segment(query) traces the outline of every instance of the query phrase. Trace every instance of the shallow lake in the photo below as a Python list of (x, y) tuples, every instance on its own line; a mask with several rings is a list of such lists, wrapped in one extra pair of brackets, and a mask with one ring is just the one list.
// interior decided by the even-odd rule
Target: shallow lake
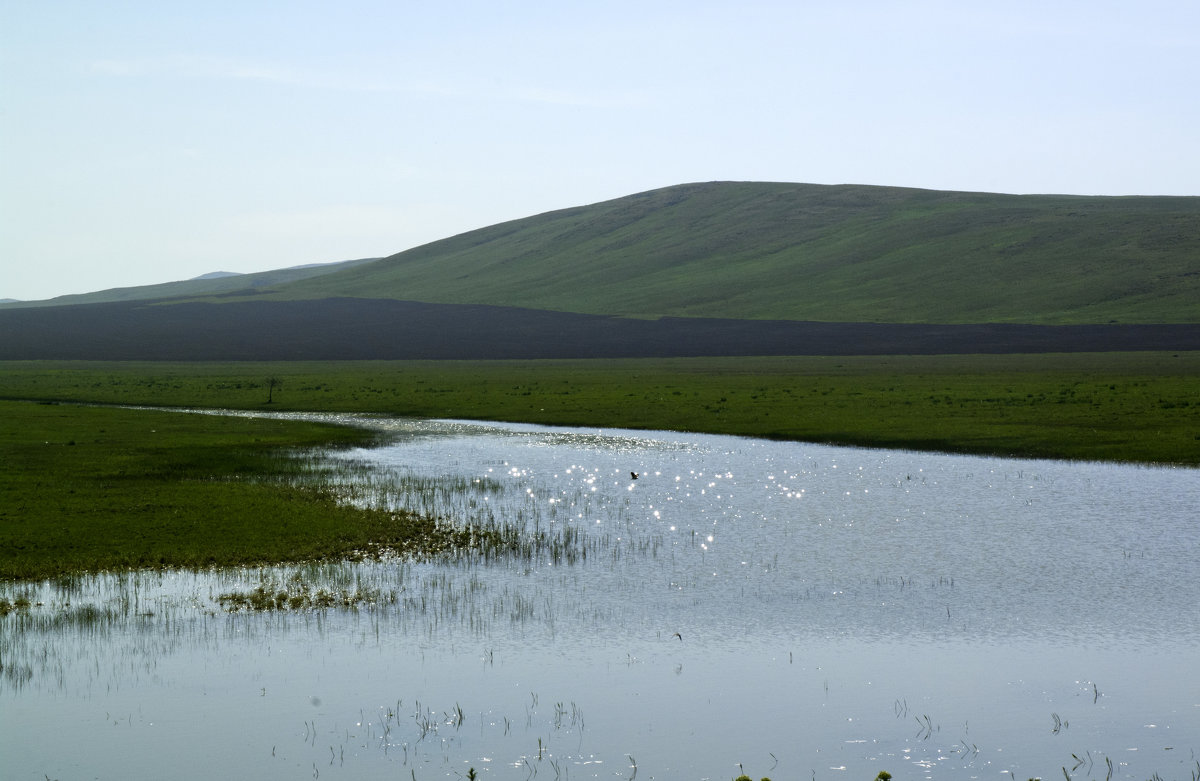
[[(905, 778), (1198, 778), (1200, 769), (1200, 475), (1196, 470), (986, 458), (845, 448), (690, 434), (371, 418), (359, 421), (393, 433), (389, 446), (322, 456), (347, 500), (413, 508), (452, 521), (518, 525), (526, 542), (516, 551), (442, 561), (382, 561), (212, 572), (145, 573), (0, 586), (0, 595), (35, 603), (0, 620), (0, 776), (18, 779), (137, 778), (460, 778), (531, 779), (759, 779), (873, 779), (880, 769)], [(355, 596), (350, 607), (231, 612), (221, 596), (266, 586), (321, 589)]]

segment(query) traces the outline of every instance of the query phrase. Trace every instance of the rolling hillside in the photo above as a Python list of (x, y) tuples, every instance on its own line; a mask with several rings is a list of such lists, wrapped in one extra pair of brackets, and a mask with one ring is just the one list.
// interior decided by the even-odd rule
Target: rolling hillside
[(1018, 196), (877, 187), (755, 183), (712, 183), (675, 186), (592, 205), (547, 213), (470, 232), (322, 277), (278, 287), (273, 298), (382, 297), (438, 303), (499, 305), (594, 314), (775, 319), (836, 322), (1013, 323), (1200, 322), (1200, 198), (1151, 197)]

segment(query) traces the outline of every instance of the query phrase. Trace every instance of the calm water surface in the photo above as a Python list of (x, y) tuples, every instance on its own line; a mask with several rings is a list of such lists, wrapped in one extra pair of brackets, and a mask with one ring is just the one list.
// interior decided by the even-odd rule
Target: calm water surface
[[(352, 501), (414, 508), (455, 522), (514, 522), (543, 543), (521, 554), (440, 562), (384, 562), (199, 573), (150, 573), (3, 588), (40, 604), (0, 620), (0, 775), (6, 778), (462, 778), (472, 766), (482, 777), (501, 779), (729, 779), (741, 773), (776, 779), (872, 779), (882, 768), (903, 778), (1134, 778), (1193, 779), (1200, 770), (1200, 471), (982, 458), (839, 448), (713, 436), (442, 421), (367, 419), (396, 437), (387, 447), (334, 454), (339, 488)], [(353, 608), (229, 614), (218, 596), (267, 582), (282, 587), (292, 578), (378, 596)]]

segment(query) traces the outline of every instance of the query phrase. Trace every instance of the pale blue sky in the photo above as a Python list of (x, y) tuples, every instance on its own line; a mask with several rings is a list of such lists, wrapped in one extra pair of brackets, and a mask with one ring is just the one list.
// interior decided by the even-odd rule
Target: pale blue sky
[(390, 253), (493, 223), (679, 183), (720, 179), (872, 184), (1023, 193), (1200, 195), (1200, 4), (1194, 0), (931, 2), (499, 2), (75, 2), (0, 0), (0, 296), (27, 299), (183, 279), (218, 270), (247, 272)]

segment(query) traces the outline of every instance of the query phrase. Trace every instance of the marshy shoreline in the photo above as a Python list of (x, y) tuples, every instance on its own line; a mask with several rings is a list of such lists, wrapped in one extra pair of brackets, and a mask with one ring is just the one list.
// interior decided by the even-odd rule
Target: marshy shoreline
[[(182, 484), (205, 448), (188, 431), (198, 424), (208, 437), (256, 432), (260, 446), (289, 454), (288, 491), (311, 479), (331, 499), (357, 512), (409, 511), (459, 529), (490, 529), (494, 536), (439, 552), (286, 563), (123, 570), (0, 583), (0, 597), (13, 607), (0, 621), (0, 698), (6, 703), (0, 750), (31, 775), (153, 777), (129, 757), (189, 757), (188, 766), (272, 778), (393, 776), (455, 779), (474, 767), (480, 778), (735, 777), (743, 767), (773, 778), (869, 778), (881, 769), (954, 780), (1000, 771), (1023, 779), (1066, 771), (1072, 778), (1187, 779), (1193, 714), (1181, 696), (1195, 676), (1187, 606), (1200, 599), (1192, 577), (1194, 470), (844, 448), (700, 434), (370, 417), (377, 435), (340, 447), (295, 452), (261, 440), (283, 431), (248, 416), (82, 408), (101, 415), (103, 445), (122, 455), (119, 420), (136, 436), (171, 432), (196, 452), (166, 458)], [(120, 458), (97, 480), (104, 485), (137, 461)], [(87, 464), (80, 440), (49, 444)], [(75, 740), (42, 740), (66, 723)], [(48, 415), (70, 412), (68, 406), (35, 405)], [(1057, 547), (1089, 555), (1062, 558)]]

